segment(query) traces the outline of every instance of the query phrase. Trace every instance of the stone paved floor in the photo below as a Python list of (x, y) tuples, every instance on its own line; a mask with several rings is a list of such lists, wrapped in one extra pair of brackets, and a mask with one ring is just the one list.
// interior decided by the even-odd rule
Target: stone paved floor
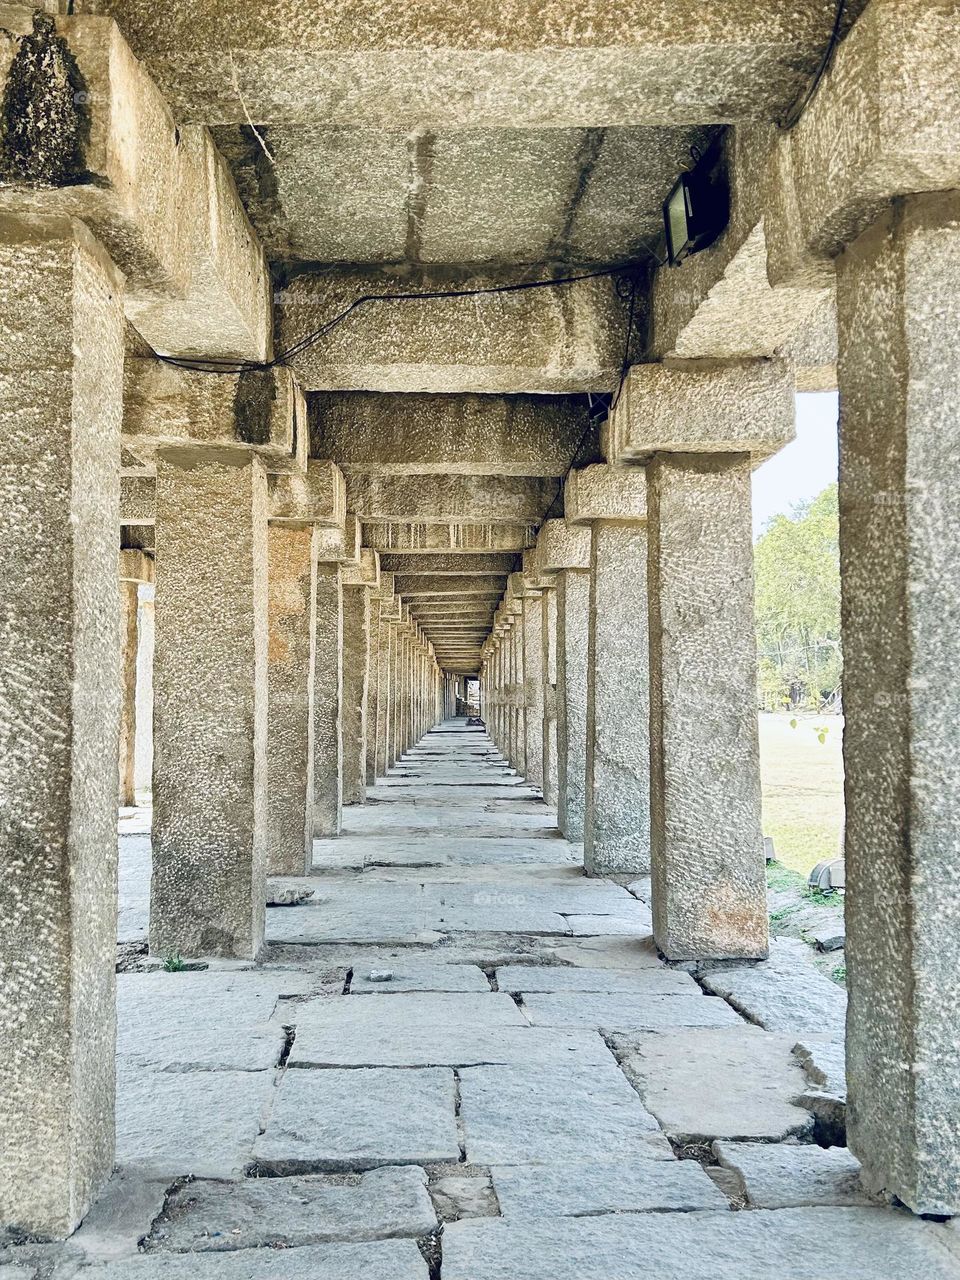
[[(458, 722), (434, 730), (370, 794), (368, 806), (348, 810), (343, 838), (316, 842), (315, 875), (270, 886), (313, 891), (305, 902), (268, 909), (268, 953), (262, 966), (220, 963), (198, 972), (121, 972), (119, 982), (118, 1174), (68, 1246), (24, 1246), (0, 1252), (0, 1280), (85, 1276), (116, 1280), (667, 1280), (960, 1277), (960, 1243), (953, 1228), (872, 1203), (859, 1188), (856, 1163), (841, 1145), (826, 1150), (815, 1141), (843, 1141), (842, 992), (814, 970), (801, 944), (782, 944), (768, 964), (702, 977), (661, 964), (653, 947), (643, 882), (627, 887), (581, 875), (581, 850), (559, 838), (552, 810), (503, 763), (485, 735)], [(124, 965), (148, 966), (135, 952), (145, 933), (150, 851), (141, 814), (122, 838), (120, 933)]]

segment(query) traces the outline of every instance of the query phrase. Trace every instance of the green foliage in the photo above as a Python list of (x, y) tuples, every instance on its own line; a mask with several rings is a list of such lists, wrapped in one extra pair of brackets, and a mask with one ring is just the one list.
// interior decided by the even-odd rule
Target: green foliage
[[(756, 606), (761, 704), (767, 710), (820, 709), (834, 698), (839, 688), (841, 675), (839, 541), (837, 486), (833, 483), (812, 501), (798, 504), (789, 515), (775, 516), (755, 546)], [(817, 728), (818, 741), (825, 742), (828, 729)]]
[(186, 966), (184, 961), (179, 952), (170, 952), (164, 959), (162, 968), (168, 972), (178, 972), (184, 970)]
[(845, 964), (837, 964), (832, 970), (830, 975), (833, 981), (841, 985), (845, 985), (846, 979), (846, 968)]

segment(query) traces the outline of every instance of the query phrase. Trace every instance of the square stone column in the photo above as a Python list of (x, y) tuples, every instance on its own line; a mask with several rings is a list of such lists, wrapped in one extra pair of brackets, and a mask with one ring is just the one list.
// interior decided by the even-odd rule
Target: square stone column
[(389, 632), (386, 617), (386, 602), (393, 596), (393, 575), (380, 575), (379, 587), (371, 593), (370, 639), (368, 673), (366, 785), (374, 785), (378, 774), (383, 771), (381, 745), (381, 731), (384, 715), (383, 700), (385, 696), (388, 678), (387, 653)]
[(591, 526), (591, 569), (588, 641), (587, 726), (584, 845), (585, 867), (589, 875), (646, 873), (650, 867), (649, 778), (649, 650), (647, 612), (647, 559), (645, 474), (642, 468), (622, 468), (600, 465), (573, 472), (567, 479), (565, 506), (569, 521)]
[(543, 751), (543, 784), (542, 789), (545, 802), (554, 807), (557, 803), (558, 776), (557, 771), (558, 736), (557, 715), (557, 595), (555, 585), (544, 589), (541, 594), (542, 618), (542, 656), (544, 697), (542, 731)]
[(376, 738), (376, 777), (384, 776), (390, 764), (390, 718), (392, 702), (393, 658), (395, 623), (395, 598), (391, 591), (389, 598), (381, 598), (379, 606), (379, 618), (380, 654), (378, 666), (378, 684)]
[(138, 734), (137, 711), (138, 664), (140, 648), (140, 585), (154, 583), (154, 560), (142, 551), (132, 549), (120, 551), (119, 568), (121, 611), (121, 650), (122, 656), (119, 764), (119, 804), (123, 806), (135, 806), (136, 747)]
[(525, 776), (530, 785), (542, 789), (543, 783), (543, 721), (544, 715), (542, 605), (540, 591), (529, 586), (522, 574), (517, 574), (517, 591), (521, 612), (519, 622), (522, 651), (523, 676), (522, 689)]
[(370, 588), (365, 585), (345, 585), (343, 591), (344, 627), (343, 682), (344, 696), (343, 719), (343, 804), (363, 803), (366, 795), (366, 756), (371, 620)]
[(343, 614), (343, 593), (340, 564), (332, 560), (319, 560), (317, 566), (316, 654), (314, 696), (314, 834), (319, 837), (338, 836), (341, 829), (343, 793), (343, 761), (342, 730), (344, 637)]
[(578, 843), (584, 839), (586, 791), (587, 697), (588, 651), (591, 583), (590, 577), (591, 533), (588, 525), (578, 526), (559, 520), (547, 520), (541, 527), (537, 545), (538, 561), (542, 571), (552, 575), (556, 584), (556, 705), (558, 826), (568, 840)]
[(847, 1023), (848, 1139), (870, 1188), (896, 1196), (916, 1212), (943, 1215), (960, 1212), (960, 1059), (957, 1044), (960, 998), (960, 782), (957, 747), (960, 695), (957, 673), (960, 626), (960, 510), (956, 490), (957, 461), (956, 408), (960, 401), (960, 196), (910, 196), (857, 238), (838, 260), (840, 424), (840, 549), (843, 608), (845, 829), (848, 1014)]
[(268, 679), (268, 872), (274, 875), (301, 875), (311, 870), (314, 827), (313, 775), (314, 771), (313, 717), (317, 590), (316, 539), (313, 527), (271, 523), (268, 536), (269, 616)]
[(763, 956), (767, 953), (766, 878), (761, 823), (751, 500), (751, 455), (717, 452), (709, 455), (660, 454), (648, 466), (651, 776), (651, 862), (654, 934), (659, 950), (671, 960)]
[(114, 1164), (117, 759), (121, 670), (117, 547), (123, 359), (123, 277), (82, 225), (69, 219), (0, 216), (0, 332), (2, 336), (0, 500), (0, 847), (4, 871), (0, 907), (0, 1225), (43, 1237), (65, 1237), (79, 1224)]
[(267, 845), (268, 576), (266, 475), (261, 462), (248, 453), (191, 449), (167, 449), (157, 456), (156, 507), (157, 588), (155, 665), (153, 862), (150, 911), (150, 948), (154, 955), (257, 957), (263, 942)]

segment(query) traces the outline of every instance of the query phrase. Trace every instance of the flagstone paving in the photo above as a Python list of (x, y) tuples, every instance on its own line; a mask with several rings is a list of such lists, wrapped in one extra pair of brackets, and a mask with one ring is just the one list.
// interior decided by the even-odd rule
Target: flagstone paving
[[(313, 874), (271, 882), (271, 892), (306, 888), (313, 894), (300, 904), (268, 907), (266, 951), (260, 964), (217, 962), (199, 970), (163, 971), (145, 955), (150, 865), (147, 813), (121, 835), (119, 934), (123, 964), (118, 979), (118, 1172), (79, 1233), (66, 1245), (23, 1244), (0, 1250), (0, 1280), (486, 1280), (781, 1280), (837, 1277), (841, 1280), (960, 1280), (959, 1232), (861, 1196), (855, 1159), (843, 1146), (843, 998), (798, 950), (780, 946), (769, 963), (703, 972), (663, 964), (652, 942), (648, 886), (584, 877), (581, 848), (560, 837), (554, 812), (500, 757), (483, 731), (458, 722), (429, 734), (369, 791), (369, 804), (346, 809), (343, 837), (315, 841)], [(819, 1099), (834, 1107), (827, 1139)]]

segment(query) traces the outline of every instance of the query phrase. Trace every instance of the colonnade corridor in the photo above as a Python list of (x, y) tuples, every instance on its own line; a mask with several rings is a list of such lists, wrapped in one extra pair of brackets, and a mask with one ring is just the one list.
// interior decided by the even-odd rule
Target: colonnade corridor
[(77, 1233), (65, 1244), (15, 1248), (15, 1277), (84, 1275), (120, 1280), (638, 1280), (648, 1277), (862, 1277), (871, 1280), (954, 1277), (952, 1229), (871, 1201), (858, 1183), (856, 1162), (843, 1147), (843, 994), (787, 942), (775, 943), (770, 960), (748, 968), (665, 964), (652, 942), (648, 881), (585, 876), (582, 848), (559, 835), (555, 810), (504, 759), (483, 727), (459, 718), (439, 722), (368, 789), (366, 804), (347, 807), (340, 838), (316, 839), (312, 874), (269, 880), (263, 961), (210, 960), (203, 969), (159, 967), (144, 956), (150, 836), (132, 831), (120, 836), (122, 969), (118, 977), (117, 1171)]

